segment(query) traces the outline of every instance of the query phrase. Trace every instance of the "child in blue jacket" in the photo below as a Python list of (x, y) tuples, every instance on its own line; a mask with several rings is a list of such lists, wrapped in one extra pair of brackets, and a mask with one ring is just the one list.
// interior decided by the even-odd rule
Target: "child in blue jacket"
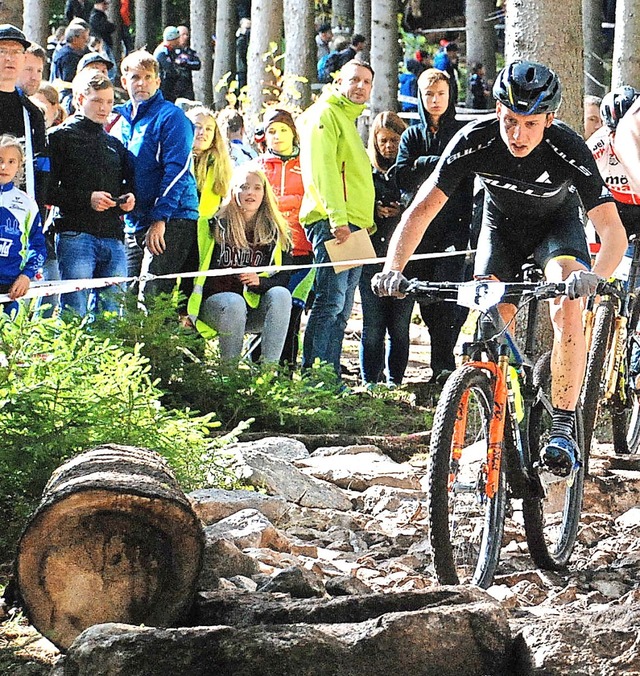
[[(44, 265), (46, 254), (45, 241), (38, 206), (34, 200), (14, 185), (14, 179), (24, 166), (24, 153), (20, 142), (13, 136), (6, 134), (0, 136), (0, 294), (7, 294), (12, 302), (27, 294), (31, 281)], [(16, 302), (4, 303), (3, 312), (10, 313), (18, 308)]]

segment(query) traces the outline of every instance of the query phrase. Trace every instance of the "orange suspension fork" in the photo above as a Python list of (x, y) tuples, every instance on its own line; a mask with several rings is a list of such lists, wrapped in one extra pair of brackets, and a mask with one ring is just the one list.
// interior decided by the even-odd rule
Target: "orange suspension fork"
[[(493, 395), (494, 399), (492, 415), (489, 424), (489, 434), (486, 465), (484, 469), (487, 477), (485, 491), (488, 498), (492, 499), (498, 490), (500, 475), (508, 393), (506, 379), (506, 370), (508, 366), (508, 361), (505, 357), (504, 365), (491, 362), (466, 362), (471, 366), (489, 371), (493, 377), (494, 388)], [(466, 422), (468, 407), (468, 393), (466, 393), (459, 405), (453, 434), (451, 458), (456, 463), (460, 460), (465, 443)], [(454, 483), (455, 475), (449, 474), (449, 488)]]

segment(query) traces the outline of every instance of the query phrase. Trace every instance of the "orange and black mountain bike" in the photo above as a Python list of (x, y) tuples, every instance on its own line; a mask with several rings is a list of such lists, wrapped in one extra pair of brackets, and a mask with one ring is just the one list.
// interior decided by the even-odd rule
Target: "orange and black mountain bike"
[[(516, 512), (521, 512), (530, 553), (537, 566), (548, 569), (561, 568), (567, 563), (574, 547), (580, 519), (585, 465), (578, 459), (569, 477), (562, 479), (545, 472), (540, 462), (540, 453), (548, 439), (552, 418), (550, 395), (550, 352), (533, 362), (529, 357), (536, 342), (535, 326), (540, 301), (564, 294), (564, 285), (539, 282), (509, 283), (479, 280), (464, 283), (424, 282), (412, 280), (405, 292), (421, 300), (446, 298), (480, 311), (474, 340), (464, 346), (462, 364), (446, 381), (435, 412), (431, 438), (428, 477), (430, 538), (436, 575), (441, 584), (472, 583), (485, 588), (491, 585), (499, 561), (507, 509), (517, 519)], [(524, 347), (520, 346), (501, 318), (498, 305), (506, 295), (518, 304), (517, 317), (526, 316)], [(582, 433), (581, 414), (577, 411), (577, 441), (581, 449)]]

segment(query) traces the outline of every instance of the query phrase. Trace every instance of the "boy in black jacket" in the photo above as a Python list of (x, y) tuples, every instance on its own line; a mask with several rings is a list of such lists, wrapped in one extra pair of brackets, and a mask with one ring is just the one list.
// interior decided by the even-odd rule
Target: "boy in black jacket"
[[(431, 68), (421, 74), (418, 81), (418, 107), (421, 123), (409, 127), (402, 135), (396, 163), (396, 181), (407, 202), (411, 201), (420, 186), (431, 174), (448, 142), (464, 124), (455, 119), (455, 102), (451, 96), (450, 78), (446, 72)], [(471, 217), (473, 181), (469, 180), (464, 182), (435, 220), (417, 248), (415, 253), (432, 253), (466, 249), (469, 241)], [(439, 302), (420, 306), (421, 315), (429, 331), (431, 342), (431, 358), (432, 378), (434, 382), (455, 368), (454, 349), (459, 331), (465, 320), (468, 311), (452, 303)], [(407, 276), (434, 281), (460, 281), (463, 277), (464, 257), (460, 255), (416, 261), (409, 264)]]
[[(113, 85), (108, 77), (98, 71), (88, 69), (80, 72), (72, 82), (77, 112), (48, 133), (52, 157), (50, 202), (59, 207), (59, 216), (55, 219), (56, 247), (62, 279), (86, 279), (106, 277), (124, 277), (127, 273), (122, 213), (131, 211), (136, 204), (132, 191), (133, 175), (127, 152), (121, 142), (104, 131), (103, 126), (112, 110), (114, 94)], [(83, 316), (87, 313), (90, 291), (85, 289), (62, 295), (62, 307)], [(119, 312), (118, 299), (112, 289), (97, 291), (98, 308), (108, 312)]]

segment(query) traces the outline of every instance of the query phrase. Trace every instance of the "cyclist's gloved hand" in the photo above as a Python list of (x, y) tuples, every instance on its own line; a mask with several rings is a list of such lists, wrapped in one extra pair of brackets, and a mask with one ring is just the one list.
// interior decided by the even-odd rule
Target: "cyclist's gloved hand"
[(371, 286), (374, 293), (379, 296), (391, 296), (400, 298), (404, 298), (406, 294), (401, 291), (408, 284), (408, 280), (398, 271), (390, 271), (375, 274), (372, 279)]
[(596, 274), (586, 270), (577, 270), (570, 274), (565, 281), (566, 287), (566, 295), (571, 299), (575, 299), (592, 295), (597, 291), (598, 284), (602, 279)]

